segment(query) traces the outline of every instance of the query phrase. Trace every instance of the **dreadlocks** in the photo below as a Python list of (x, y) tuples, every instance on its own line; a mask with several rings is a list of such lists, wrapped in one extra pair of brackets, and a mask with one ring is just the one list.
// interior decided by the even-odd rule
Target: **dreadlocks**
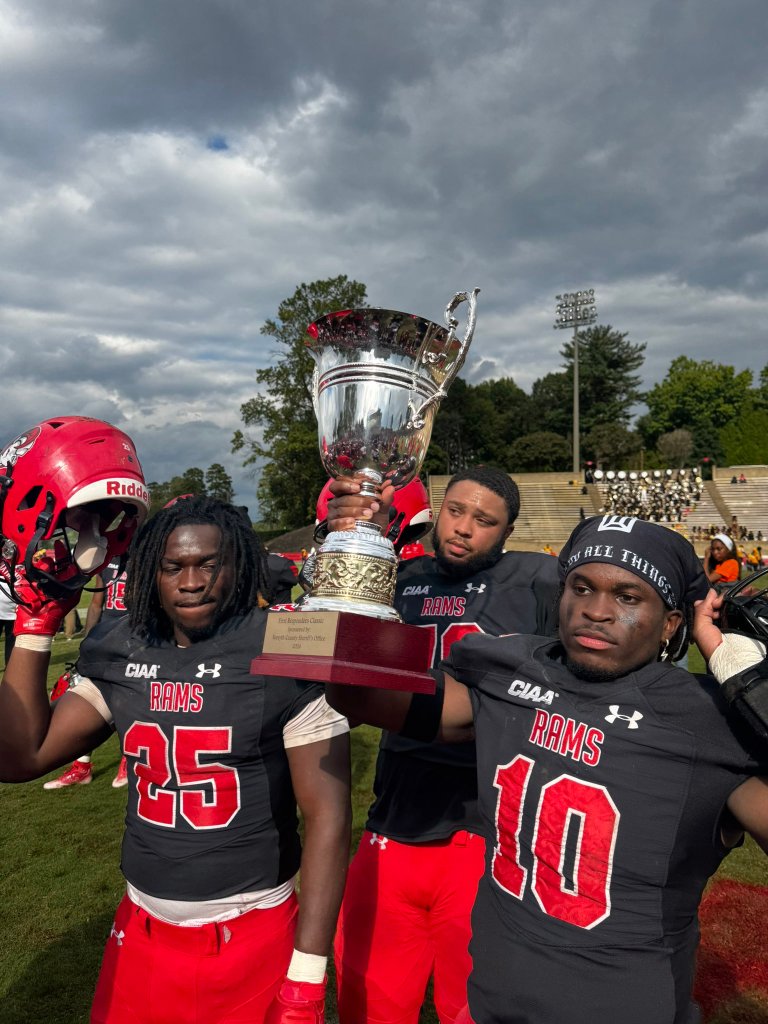
[(464, 481), (469, 481), (479, 484), (496, 494), (503, 499), (507, 507), (509, 524), (513, 524), (519, 514), (520, 506), (520, 496), (518, 487), (508, 474), (501, 470), (489, 466), (479, 465), (458, 471), (450, 480), (446, 489), (446, 495), (455, 484)]
[(233, 505), (208, 497), (189, 497), (161, 510), (148, 521), (139, 532), (131, 549), (127, 569), (126, 598), (131, 628), (148, 637), (169, 638), (172, 634), (171, 625), (160, 604), (156, 577), (169, 536), (178, 527), (186, 525), (212, 525), (219, 529), (222, 540), (209, 587), (213, 585), (221, 570), (225, 554), (231, 553), (237, 584), (226, 597), (221, 610), (224, 618), (245, 614), (256, 605), (264, 606), (271, 601), (271, 587), (265, 550), (242, 511)]

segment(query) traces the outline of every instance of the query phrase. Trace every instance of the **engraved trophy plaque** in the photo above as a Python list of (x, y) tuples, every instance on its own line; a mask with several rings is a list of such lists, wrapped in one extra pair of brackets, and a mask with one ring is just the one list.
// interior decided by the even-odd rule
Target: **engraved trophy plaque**
[[(428, 447), (435, 413), (466, 358), (475, 328), (477, 290), (457, 293), (445, 310), (445, 326), (403, 312), (369, 307), (329, 313), (309, 326), (307, 345), (315, 361), (313, 392), (321, 460), (330, 477), (349, 476), (361, 481), (361, 493), (375, 496), (377, 485), (390, 480), (396, 487), (406, 485), (418, 474)], [(427, 692), (435, 687), (428, 673), (430, 641), (427, 631), (402, 624), (393, 604), (398, 561), (392, 544), (374, 523), (360, 519), (353, 530), (331, 532), (315, 556), (310, 594), (294, 613), (271, 613), (262, 654), (251, 665), (255, 673)], [(469, 304), (464, 338), (457, 337), (455, 311), (464, 302)]]

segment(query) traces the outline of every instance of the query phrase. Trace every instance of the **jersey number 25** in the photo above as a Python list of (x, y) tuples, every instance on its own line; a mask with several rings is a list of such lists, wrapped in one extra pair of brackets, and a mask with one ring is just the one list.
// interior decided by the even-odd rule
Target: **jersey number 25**
[[(125, 754), (138, 759), (135, 768), (138, 796), (137, 814), (141, 819), (156, 825), (171, 828), (175, 827), (178, 813), (195, 829), (219, 829), (227, 827), (241, 808), (239, 775), (236, 769), (216, 761), (201, 762), (200, 757), (231, 752), (232, 727), (211, 728), (175, 727), (171, 742), (157, 723), (135, 722), (125, 734), (123, 748)], [(179, 790), (163, 788), (174, 781)]]

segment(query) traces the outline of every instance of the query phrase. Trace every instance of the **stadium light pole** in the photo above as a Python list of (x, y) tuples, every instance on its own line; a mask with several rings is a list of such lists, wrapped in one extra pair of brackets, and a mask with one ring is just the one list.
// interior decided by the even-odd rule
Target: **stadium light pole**
[(580, 475), (579, 370), (579, 345), (578, 330), (595, 322), (597, 317), (597, 311), (594, 288), (556, 296), (556, 318), (553, 328), (558, 329), (573, 328), (573, 473)]

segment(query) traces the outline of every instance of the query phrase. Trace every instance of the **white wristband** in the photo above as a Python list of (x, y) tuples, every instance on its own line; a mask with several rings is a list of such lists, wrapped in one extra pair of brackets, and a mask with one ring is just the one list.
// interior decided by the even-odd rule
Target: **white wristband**
[(15, 647), (21, 649), (44, 653), (50, 652), (52, 648), (53, 637), (49, 635), (27, 634), (18, 634), (15, 639)]
[(716, 648), (709, 661), (709, 670), (721, 684), (729, 678), (761, 662), (766, 657), (766, 648), (761, 642), (753, 638), (738, 634), (723, 634), (722, 643)]
[(327, 957), (319, 955), (306, 953), (294, 949), (287, 973), (287, 978), (292, 981), (319, 984), (323, 982), (325, 977), (327, 964)]

